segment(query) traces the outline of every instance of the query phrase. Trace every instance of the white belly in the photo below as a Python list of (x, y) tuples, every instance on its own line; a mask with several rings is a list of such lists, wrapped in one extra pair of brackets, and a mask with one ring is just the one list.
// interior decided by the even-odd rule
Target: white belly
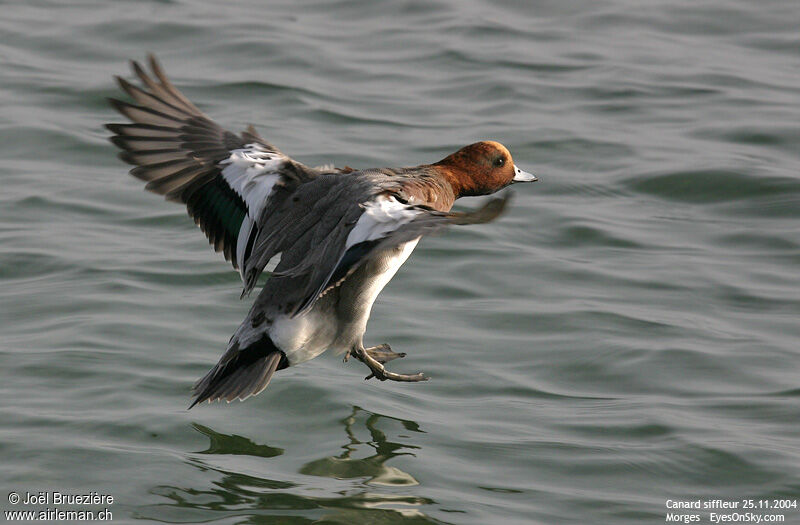
[[(371, 275), (369, 280), (361, 283), (358, 298), (359, 305), (354, 305), (352, 319), (340, 319), (337, 314), (337, 310), (330, 308), (327, 302), (321, 300), (309, 311), (303, 315), (293, 318), (282, 316), (275, 320), (269, 330), (269, 335), (272, 340), (285, 354), (291, 366), (310, 360), (319, 355), (329, 348), (339, 351), (348, 351), (355, 340), (359, 341), (365, 330), (372, 306), (378, 295), (412, 253), (420, 239), (416, 239), (402, 245), (400, 250), (394, 255), (385, 259), (382, 272)], [(347, 283), (351, 286), (356, 283)]]
[(377, 274), (365, 290), (366, 294), (364, 298), (366, 309), (364, 319), (364, 325), (369, 317), (372, 306), (377, 297), (382, 290), (394, 276), (402, 265), (408, 258), (418, 243), (419, 237), (400, 246), (401, 250), (395, 255), (386, 259), (386, 269), (382, 273)]
[(313, 328), (307, 315), (297, 317), (281, 316), (275, 319), (269, 330), (269, 335), (275, 345), (286, 353), (288, 357), (292, 353), (305, 346), (313, 333)]

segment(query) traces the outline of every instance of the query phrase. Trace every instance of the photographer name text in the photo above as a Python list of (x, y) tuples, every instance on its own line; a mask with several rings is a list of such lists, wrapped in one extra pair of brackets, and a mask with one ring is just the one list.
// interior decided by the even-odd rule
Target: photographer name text
[(51, 504), (56, 505), (110, 505), (114, 503), (114, 497), (109, 494), (104, 494), (93, 491), (86, 493), (76, 493), (74, 494), (57, 491), (41, 491), (37, 492), (25, 492), (23, 499), (19, 502), (26, 505), (47, 505)]

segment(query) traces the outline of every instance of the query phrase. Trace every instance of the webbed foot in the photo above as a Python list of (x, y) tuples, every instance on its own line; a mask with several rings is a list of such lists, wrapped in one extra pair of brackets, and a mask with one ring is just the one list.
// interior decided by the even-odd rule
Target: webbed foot
[(365, 364), (371, 370), (371, 374), (364, 379), (367, 380), (374, 377), (382, 381), (389, 380), (404, 382), (414, 382), (425, 381), (430, 379), (421, 373), (413, 374), (399, 374), (387, 371), (382, 364), (396, 358), (405, 357), (406, 353), (396, 353), (390, 350), (389, 345), (384, 344), (366, 349), (362, 347), (352, 349), (353, 355)]
[(405, 357), (407, 353), (396, 353), (392, 351), (390, 346), (386, 343), (372, 347), (364, 349), (371, 357), (380, 363), (383, 364), (395, 359)]

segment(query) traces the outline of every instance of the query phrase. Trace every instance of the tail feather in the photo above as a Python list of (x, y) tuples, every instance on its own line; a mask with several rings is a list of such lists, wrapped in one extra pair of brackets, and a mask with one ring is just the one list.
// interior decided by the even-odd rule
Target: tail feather
[(266, 388), (276, 370), (286, 368), (288, 364), (284, 353), (275, 347), (270, 338), (266, 336), (256, 343), (240, 351), (237, 343), (230, 347), (217, 364), (202, 378), (193, 386), (193, 394), (195, 398), (189, 409), (204, 401), (217, 401), (223, 399), (229, 402), (238, 398), (242, 401), (251, 396), (256, 395)]

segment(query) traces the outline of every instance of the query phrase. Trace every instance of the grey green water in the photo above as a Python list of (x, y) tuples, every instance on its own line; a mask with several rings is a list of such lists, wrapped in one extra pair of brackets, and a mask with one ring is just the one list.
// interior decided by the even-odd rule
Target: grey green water
[[(220, 2), (211, 0), (83, 2), (0, 1), (0, 490), (0, 511), (26, 508), (7, 502), (8, 491), (111, 493), (113, 522), (326, 524), (419, 523), (459, 524), (664, 523), (667, 500), (800, 498), (800, 8), (796, 1), (446, 1)], [(183, 209), (144, 192), (117, 157), (101, 124), (119, 120), (103, 99), (117, 94), (111, 75), (128, 73), (126, 61), (156, 51), (176, 84), (215, 120), (236, 131), (253, 121), (265, 137), (304, 163), (362, 167), (410, 165), (436, 160), (465, 144), (489, 137), (507, 144), (519, 166), (540, 175), (541, 183), (516, 188), (513, 208), (498, 221), (425, 240), (377, 300), (367, 335), (368, 344), (388, 343), (409, 356), (390, 365), (399, 372), (426, 371), (434, 380), (423, 384), (364, 382), (365, 366), (329, 354), (278, 374), (264, 393), (244, 403), (187, 408), (190, 385), (215, 362), (250, 304), (239, 300), (240, 279), (209, 246)], [(800, 510), (784, 511), (786, 523), (800, 523)]]

